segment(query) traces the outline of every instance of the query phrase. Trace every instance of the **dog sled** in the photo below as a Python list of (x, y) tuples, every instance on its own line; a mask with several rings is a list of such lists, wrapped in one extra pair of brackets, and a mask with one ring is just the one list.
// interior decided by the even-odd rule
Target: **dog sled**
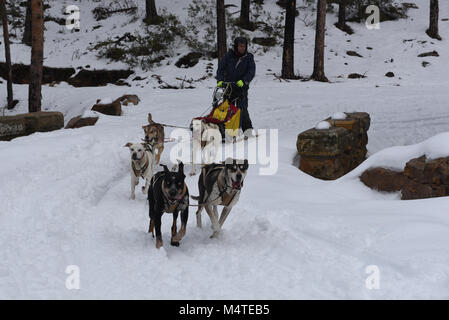
[(222, 137), (222, 142), (230, 141), (237, 142), (243, 135), (241, 128), (241, 110), (238, 106), (243, 94), (243, 89), (238, 87), (234, 82), (223, 82), (222, 87), (216, 87), (213, 93), (212, 109), (207, 116), (201, 116), (192, 119), (192, 124), (194, 120), (199, 120), (207, 126), (207, 124), (217, 125)]

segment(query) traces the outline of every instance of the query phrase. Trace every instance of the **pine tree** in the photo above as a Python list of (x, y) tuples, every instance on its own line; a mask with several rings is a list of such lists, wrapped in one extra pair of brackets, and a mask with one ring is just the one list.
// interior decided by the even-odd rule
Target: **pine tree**
[(217, 14), (217, 44), (218, 56), (218, 60), (222, 59), (226, 53), (226, 28), (225, 15), (224, 0), (217, 0), (216, 4)]
[(430, 0), (430, 16), (429, 29), (427, 30), (427, 34), (432, 38), (439, 40), (443, 40), (439, 34), (438, 24), (439, 16), (439, 4), (438, 0)]
[(32, 43), (31, 56), (30, 73), (29, 96), (29, 112), (36, 112), (41, 111), (41, 100), (42, 98), (41, 91), (43, 64), (43, 53), (44, 31), (43, 8), (42, 0), (31, 0), (31, 11), (32, 33)]
[(8, 70), (7, 75), (7, 108), (11, 110), (14, 106), (13, 94), (12, 81), (12, 73), (11, 62), (10, 47), (8, 27), (6, 8), (6, 0), (0, 0), (0, 7), (3, 27), (3, 31), (5, 47), (5, 54), (7, 70)]
[(318, 81), (327, 82), (328, 80), (325, 75), (324, 70), (324, 52), (325, 34), (326, 12), (326, 7), (327, 5), (326, 0), (318, 0), (317, 16), (316, 25), (315, 49), (314, 56), (314, 66), (313, 73), (311, 79)]
[(294, 71), (294, 44), (295, 22), (296, 4), (296, 0), (288, 0), (286, 8), (286, 13), (284, 33), (283, 57), (282, 64), (282, 68), (281, 77), (285, 79), (291, 79), (295, 78)]

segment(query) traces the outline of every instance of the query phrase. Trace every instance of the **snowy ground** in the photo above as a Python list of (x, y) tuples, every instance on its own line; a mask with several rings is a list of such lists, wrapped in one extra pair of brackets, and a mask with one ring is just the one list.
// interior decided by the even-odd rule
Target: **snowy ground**
[[(214, 80), (208, 80), (193, 90), (154, 90), (151, 84), (129, 88), (112, 86), (76, 89), (66, 84), (43, 88), (44, 108), (62, 111), (67, 120), (90, 109), (97, 98), (115, 98), (125, 93), (136, 93), (142, 101), (138, 106), (124, 107), (123, 117), (102, 116), (94, 127), (35, 134), (0, 144), (0, 298), (58, 298), (243, 299), (364, 299), (449, 298), (449, 219), (447, 198), (410, 201), (399, 201), (399, 194), (382, 194), (366, 188), (357, 178), (363, 170), (373, 165), (400, 167), (409, 159), (424, 153), (435, 157), (449, 154), (447, 143), (449, 130), (449, 82), (445, 73), (449, 66), (447, 42), (418, 44), (419, 40), (429, 40), (424, 33), (427, 10), (411, 11), (413, 20), (384, 23), (379, 31), (370, 31), (354, 24), (357, 33), (350, 38), (329, 25), (328, 48), (343, 54), (346, 50), (359, 50), (365, 58), (327, 55), (326, 71), (333, 84), (306, 82), (278, 83), (265, 73), (268, 68), (279, 73), (281, 57), (275, 52), (256, 57), (258, 72), (250, 91), (250, 111), (256, 128), (279, 129), (279, 165), (276, 175), (260, 176), (257, 165), (251, 166), (239, 203), (230, 214), (220, 238), (211, 241), (208, 217), (204, 214), (205, 228), (197, 230), (192, 207), (186, 236), (178, 249), (169, 245), (171, 217), (166, 214), (162, 220), (164, 248), (157, 250), (153, 239), (146, 232), (148, 225), (148, 208), (143, 194), (136, 192), (136, 201), (129, 200), (129, 151), (122, 147), (127, 141), (140, 141), (148, 111), (160, 122), (185, 126), (209, 105)], [(336, 181), (328, 182), (315, 179), (293, 167), (297, 134), (337, 111), (366, 111), (372, 116), (368, 148), (370, 158), (353, 172)], [(313, 31), (300, 25), (297, 29), (297, 40), (304, 32), (305, 38), (297, 42), (295, 59), (302, 74), (311, 74)], [(77, 265), (80, 269), (80, 290), (68, 290), (65, 286), (67, 265)], [(366, 267), (376, 265), (380, 273), (380, 289), (366, 289)], [(22, 101), (15, 112), (26, 112), (27, 86), (14, 85), (15, 95)], [(441, 57), (428, 59), (432, 65), (424, 69), (417, 54), (437, 49)], [(345, 80), (348, 73), (367, 71), (368, 78), (360, 80)], [(197, 194), (197, 176), (187, 178), (190, 194)], [(176, 67), (167, 66), (154, 71), (159, 74), (180, 73)], [(449, 40), (448, 22), (441, 22), (441, 36)], [(181, 71), (196, 76), (207, 62), (194, 69)], [(443, 19), (449, 8), (449, 3), (439, 3)], [(387, 71), (395, 71), (396, 79), (384, 78)], [(162, 162), (169, 161), (168, 147), (162, 156)], [(0, 97), (4, 101), (6, 89), (2, 83)], [(364, 50), (367, 46), (375, 48), (370, 54)], [(413, 46), (403, 39), (416, 39)], [(413, 145), (437, 135), (422, 145)], [(394, 63), (384, 63), (394, 57)]]

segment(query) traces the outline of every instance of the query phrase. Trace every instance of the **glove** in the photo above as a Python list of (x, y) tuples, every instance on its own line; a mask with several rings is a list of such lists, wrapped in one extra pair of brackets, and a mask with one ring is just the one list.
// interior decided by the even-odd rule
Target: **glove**
[(223, 81), (218, 81), (217, 83), (217, 87), (221, 88), (223, 84)]
[(244, 86), (244, 82), (241, 80), (240, 80), (236, 82), (236, 85), (240, 88), (242, 88)]

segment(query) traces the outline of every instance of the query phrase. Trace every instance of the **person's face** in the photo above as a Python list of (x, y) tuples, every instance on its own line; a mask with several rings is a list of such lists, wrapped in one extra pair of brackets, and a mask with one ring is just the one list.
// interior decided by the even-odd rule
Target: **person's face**
[(245, 53), (246, 49), (246, 45), (243, 43), (239, 43), (237, 48), (240, 55), (243, 55)]

